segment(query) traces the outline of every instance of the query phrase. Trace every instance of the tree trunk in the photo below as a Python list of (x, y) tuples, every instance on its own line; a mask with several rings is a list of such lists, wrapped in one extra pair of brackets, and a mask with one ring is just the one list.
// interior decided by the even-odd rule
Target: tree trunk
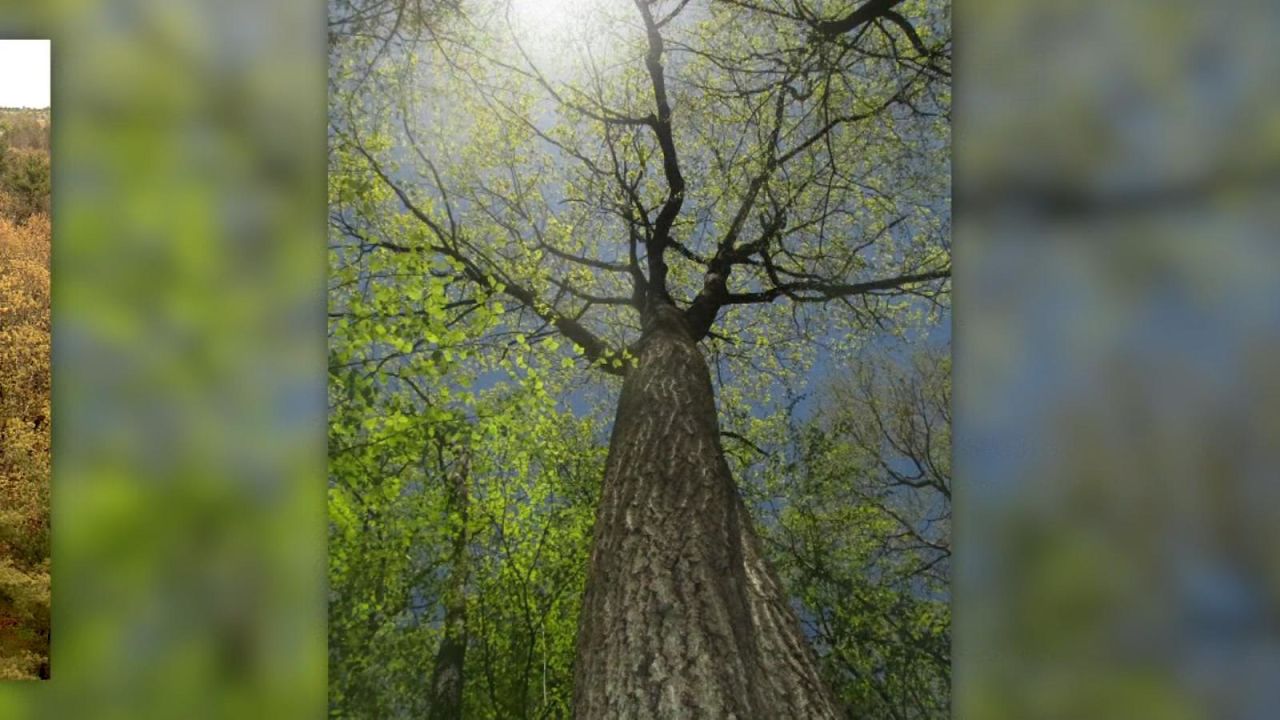
[(464, 666), (467, 641), (466, 617), (467, 545), (467, 513), (469, 501), (467, 486), (469, 479), (469, 457), (465, 454), (458, 460), (458, 467), (453, 471), (449, 493), (449, 518), (457, 518), (460, 524), (456, 530), (451, 551), (451, 568), (444, 596), (444, 634), (436, 655), (429, 687), (428, 720), (456, 720), (462, 717)]
[(577, 720), (735, 718), (740, 720), (833, 719), (839, 715), (781, 585), (765, 557), (723, 455), (708, 367), (678, 310), (668, 306), (655, 311), (640, 345), (638, 363), (624, 381), (610, 446), (578, 636), (573, 707)]

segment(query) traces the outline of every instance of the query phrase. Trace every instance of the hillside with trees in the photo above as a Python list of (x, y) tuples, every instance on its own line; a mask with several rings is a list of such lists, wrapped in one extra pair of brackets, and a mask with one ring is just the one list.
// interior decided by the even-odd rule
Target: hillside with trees
[(48, 678), (49, 674), (50, 578), (51, 358), (50, 267), (51, 256), (49, 111), (0, 109), (0, 679)]

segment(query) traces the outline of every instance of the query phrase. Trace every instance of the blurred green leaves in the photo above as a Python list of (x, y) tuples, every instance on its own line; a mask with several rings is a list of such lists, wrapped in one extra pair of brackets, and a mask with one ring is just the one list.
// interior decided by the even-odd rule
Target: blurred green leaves
[(1280, 566), (1262, 549), (1275, 547), (1277, 387), (1274, 358), (1280, 339), (1274, 234), (1280, 159), (1274, 128), (1280, 113), (1279, 58), (1273, 49), (1280, 13), (1273, 2), (1192, 3), (982, 2), (964, 6), (962, 76), (957, 154), (956, 457), (956, 714), (968, 718), (1273, 718), (1280, 681)]
[(323, 183), (324, 7), (293, 2), (208, 4), (154, 1), (125, 4), (89, 2), (5, 3), (6, 29), (53, 39), (54, 310), (53, 679), (46, 687), (0, 686), (0, 715), (7, 717), (315, 717), (323, 712), (324, 684)]

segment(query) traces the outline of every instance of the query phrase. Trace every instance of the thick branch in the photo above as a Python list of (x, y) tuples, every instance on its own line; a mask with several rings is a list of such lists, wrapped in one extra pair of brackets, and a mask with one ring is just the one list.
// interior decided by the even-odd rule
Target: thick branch
[(943, 270), (903, 275), (858, 283), (831, 283), (816, 281), (803, 281), (777, 284), (765, 290), (746, 293), (731, 293), (724, 289), (723, 281), (708, 282), (693, 304), (685, 311), (686, 321), (696, 340), (701, 340), (707, 336), (720, 308), (729, 305), (768, 303), (784, 296), (796, 302), (822, 302), (843, 297), (881, 293), (901, 289), (909, 285), (949, 278), (951, 273), (948, 268)]
[(828, 37), (834, 37), (858, 28), (875, 19), (885, 16), (894, 6), (901, 4), (904, 0), (870, 0), (845, 17), (835, 20), (816, 22), (815, 27), (819, 33)]
[(659, 26), (653, 18), (646, 0), (635, 0), (644, 21), (648, 40), (648, 50), (645, 61), (653, 88), (657, 112), (651, 124), (663, 155), (663, 169), (668, 188), (668, 193), (655, 222), (653, 235), (649, 240), (648, 252), (650, 295), (669, 302), (670, 298), (666, 285), (667, 268), (663, 255), (670, 238), (670, 231), (682, 207), (685, 193), (685, 181), (680, 169), (671, 124), (671, 109), (667, 95), (662, 63), (663, 41)]
[(775, 286), (763, 291), (750, 293), (729, 293), (722, 300), (724, 305), (762, 303), (771, 302), (777, 298), (785, 296), (799, 302), (819, 302), (838, 298), (872, 293), (889, 290), (896, 290), (908, 285), (942, 279), (950, 277), (950, 269), (917, 274), (911, 274), (854, 284), (826, 283), (812, 281), (789, 283)]

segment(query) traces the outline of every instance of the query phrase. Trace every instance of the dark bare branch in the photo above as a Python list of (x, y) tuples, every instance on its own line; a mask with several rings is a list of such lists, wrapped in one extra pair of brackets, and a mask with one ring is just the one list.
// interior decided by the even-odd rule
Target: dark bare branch
[(845, 284), (816, 282), (812, 281), (780, 284), (760, 292), (727, 294), (722, 303), (727, 305), (761, 303), (770, 302), (784, 296), (798, 302), (820, 302), (842, 297), (879, 293), (889, 291), (901, 290), (906, 286), (949, 278), (951, 273), (949, 269), (916, 274), (911, 274), (860, 283)]
[(647, 0), (635, 0), (644, 22), (648, 43), (645, 63), (653, 89), (656, 113), (651, 124), (663, 156), (663, 170), (668, 189), (667, 195), (656, 219), (648, 250), (650, 299), (670, 301), (666, 280), (667, 274), (664, 252), (670, 238), (671, 229), (683, 205), (685, 194), (685, 180), (681, 171), (672, 130), (671, 111), (662, 62), (664, 43), (659, 26), (652, 16)]
[(824, 21), (819, 21), (814, 24), (816, 30), (823, 36), (832, 37), (852, 31), (878, 18), (883, 16), (895, 6), (901, 4), (904, 0), (870, 0), (849, 14), (839, 19)]

